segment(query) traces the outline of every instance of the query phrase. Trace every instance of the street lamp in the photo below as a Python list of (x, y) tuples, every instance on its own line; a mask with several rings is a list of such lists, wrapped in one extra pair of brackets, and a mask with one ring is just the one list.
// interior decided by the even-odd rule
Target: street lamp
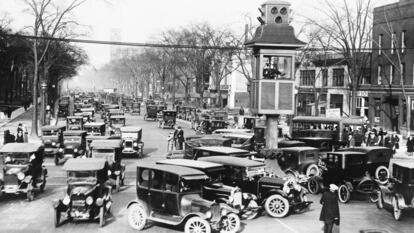
[(42, 82), (41, 85), (42, 96), (41, 111), (41, 125), (43, 126), (45, 123), (45, 103), (46, 105), (45, 100), (46, 102), (45, 98), (45, 95), (47, 87), (47, 84), (44, 82)]

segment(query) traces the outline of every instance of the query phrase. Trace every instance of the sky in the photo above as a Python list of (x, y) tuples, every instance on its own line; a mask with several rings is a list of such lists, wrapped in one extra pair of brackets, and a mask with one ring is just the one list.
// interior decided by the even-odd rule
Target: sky
[[(74, 10), (71, 16), (83, 26), (79, 28), (86, 35), (82, 38), (97, 40), (110, 40), (111, 29), (118, 29), (121, 33), (120, 41), (129, 42), (148, 42), (155, 41), (158, 35), (165, 31), (199, 23), (206, 22), (215, 27), (229, 28), (236, 32), (243, 32), (247, 16), (255, 20), (259, 13), (257, 9), (265, 0), (157, 0), (153, 1), (143, 0), (87, 0), (84, 4)], [(33, 23), (33, 18), (29, 13), (23, 0), (0, 0), (0, 16), (6, 13), (12, 20), (11, 25), (14, 30), (18, 31)], [(318, 18), (322, 4), (314, 4), (323, 0), (289, 0), (294, 15), (294, 19), (298, 24), (305, 18)], [(110, 46), (80, 44), (88, 53), (90, 60), (90, 68), (97, 69), (109, 61)], [(393, 2), (396, 0), (378, 0), (378, 5)], [(57, 4), (65, 4), (70, 0), (52, 0)], [(331, 0), (340, 2), (343, 0)]]

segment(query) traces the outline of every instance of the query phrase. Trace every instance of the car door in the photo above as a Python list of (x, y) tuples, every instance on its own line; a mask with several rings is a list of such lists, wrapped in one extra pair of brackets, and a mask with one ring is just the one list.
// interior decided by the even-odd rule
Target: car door
[(174, 215), (179, 215), (179, 209), (178, 205), (179, 201), (178, 202), (179, 186), (179, 176), (171, 173), (165, 172), (165, 177), (164, 175), (165, 181), (165, 189), (163, 193), (163, 198), (164, 202), (163, 204), (165, 213), (171, 214)]
[(163, 195), (164, 191), (163, 189), (164, 183), (163, 185), (164, 176), (164, 172), (160, 170), (156, 170), (154, 169), (152, 170), (151, 179), (149, 193), (149, 202), (151, 205), (152, 209), (156, 211), (163, 212), (164, 210), (164, 199)]

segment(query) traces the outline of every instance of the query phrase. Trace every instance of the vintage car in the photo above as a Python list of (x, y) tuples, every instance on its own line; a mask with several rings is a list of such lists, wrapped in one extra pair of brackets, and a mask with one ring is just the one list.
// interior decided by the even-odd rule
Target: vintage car
[(102, 112), (101, 117), (103, 119), (108, 119), (108, 114), (111, 109), (115, 109), (119, 110), (119, 108), (120, 110), (119, 105), (115, 104), (104, 104), (103, 107), (104, 107), (104, 111)]
[(230, 133), (228, 134), (224, 134), (220, 135), (224, 138), (227, 138), (232, 140), (232, 144), (231, 147), (245, 150), (250, 151), (255, 151), (254, 134), (250, 133), (240, 133), (238, 134), (234, 133)]
[(260, 118), (256, 116), (243, 116), (243, 127), (241, 128), (247, 129), (251, 129), (251, 130), (258, 125), (258, 120), (259, 122)]
[(67, 119), (67, 123), (66, 128), (68, 130), (83, 130), (84, 121), (82, 116), (69, 116), (65, 119)]
[(65, 131), (63, 135), (64, 135), (64, 141), (63, 143), (64, 147), (59, 149), (59, 153), (55, 155), (55, 164), (58, 165), (65, 163), (69, 158), (76, 158), (76, 157), (84, 155), (86, 152), (86, 131), (79, 130), (76, 130), (72, 131)]
[(227, 170), (225, 173), (222, 173), (222, 182), (227, 185), (240, 187), (242, 192), (251, 193), (257, 196), (257, 203), (261, 206), (263, 206), (267, 214), (272, 217), (286, 217), (290, 212), (299, 213), (305, 211), (312, 202), (307, 201), (306, 193), (307, 193), (306, 189), (291, 179), (270, 176), (265, 170), (265, 164), (263, 163), (243, 158), (224, 156), (212, 156), (208, 157), (199, 158), (200, 161), (204, 161), (221, 164), (225, 166)]
[(123, 184), (125, 176), (125, 164), (120, 163), (122, 162), (121, 154), (122, 148), (122, 144), (121, 140), (93, 140), (90, 146), (91, 150), (91, 157), (104, 159), (107, 161), (109, 170), (108, 173), (110, 181), (113, 187), (115, 187), (116, 191), (119, 191), (121, 186)]
[(297, 147), (302, 147), (306, 146), (306, 143), (302, 141), (294, 140), (282, 140), (278, 142), (278, 148), (282, 148)]
[(67, 172), (67, 188), (64, 197), (53, 202), (54, 213), (54, 223), (55, 227), (59, 227), (61, 224), (61, 218), (64, 217), (69, 221), (74, 220), (89, 220), (98, 219), (101, 227), (104, 226), (106, 219), (109, 214), (112, 203), (111, 191), (111, 187), (106, 184), (108, 177), (108, 166), (106, 160), (93, 158), (87, 158), (83, 159), (69, 159), (62, 168)]
[(202, 196), (203, 183), (209, 178), (206, 174), (198, 170), (192, 168), (169, 165), (148, 164), (142, 163), (137, 168), (137, 199), (127, 204), (129, 225), (136, 230), (142, 230), (147, 226), (150, 221), (178, 226), (184, 224), (184, 232), (188, 233), (192, 232), (209, 233), (213, 230), (228, 233), (236, 233), (240, 228), (240, 220), (236, 210), (224, 204), (206, 200)]
[(126, 122), (125, 124), (126, 119), (125, 116), (121, 115), (113, 115), (115, 116), (110, 116), (109, 123), (110, 131), (110, 135), (116, 135), (120, 136), (121, 135), (120, 128), (125, 126)]
[(129, 126), (131, 127), (123, 127), (119, 130), (121, 130), (121, 137), (123, 142), (123, 146), (122, 153), (125, 154), (134, 154), (140, 157), (143, 157), (143, 152), (144, 142), (142, 142), (142, 128), (140, 127), (133, 127)]
[(392, 208), (394, 217), (397, 221), (401, 219), (403, 214), (403, 211), (407, 210), (414, 209), (414, 162), (409, 160), (395, 160), (392, 165), (392, 178), (390, 178), (390, 182), (384, 185), (382, 183), (379, 187), (380, 189), (378, 192), (378, 199), (376, 203), (378, 208), (380, 209), (384, 208), (384, 206)]
[(87, 133), (88, 136), (105, 136), (106, 132), (106, 124), (103, 122), (88, 122), (84, 124), (84, 129)]
[(189, 159), (196, 160), (202, 157), (211, 156), (222, 156), (250, 158), (256, 154), (249, 151), (230, 147), (218, 146), (203, 146), (201, 147), (197, 147), (193, 148), (193, 154), (191, 155), (187, 153), (184, 154), (184, 159)]
[(139, 102), (133, 102), (131, 106), (131, 113), (132, 115), (137, 114), (135, 115), (140, 115), (141, 109), (141, 103)]
[(173, 165), (187, 167), (199, 170), (205, 173), (210, 179), (204, 183), (202, 195), (205, 199), (219, 203), (224, 203), (234, 208), (239, 210), (239, 217), (250, 220), (255, 218), (259, 213), (259, 207), (257, 203), (257, 198), (255, 195), (248, 193), (242, 193), (239, 187), (224, 185), (221, 179), (222, 175), (228, 170), (221, 164), (214, 163), (203, 161), (180, 159), (168, 159), (155, 162), (159, 164)]
[(187, 137), (185, 142), (184, 143), (184, 152), (183, 150), (179, 150), (175, 151), (174, 150), (170, 150), (170, 148), (175, 148), (170, 145), (173, 141), (171, 140), (173, 136), (171, 133), (171, 137), (169, 141), (168, 148), (167, 158), (169, 159), (174, 158), (185, 158), (183, 157), (192, 158), (194, 155), (194, 148), (205, 146), (220, 146), (231, 147), (232, 141), (231, 139), (223, 138), (210, 135), (195, 135)]
[(47, 155), (54, 155), (58, 153), (60, 148), (63, 146), (63, 133), (67, 127), (63, 126), (44, 126), (41, 128), (42, 134), (42, 144), (44, 148), (44, 154)]
[(89, 112), (78, 112), (73, 114), (75, 115), (73, 116), (78, 116), (82, 117), (83, 121), (83, 123), (89, 122), (93, 122), (96, 120), (91, 116), (93, 115)]
[(9, 194), (18, 194), (25, 193), (29, 202), (30, 201), (34, 200), (34, 188), (39, 187), (40, 191), (43, 192), (46, 184), (47, 170), (43, 163), (43, 148), (40, 144), (32, 143), (9, 143), (0, 148), (1, 162), (1, 168), (0, 194), (4, 193)]
[(58, 107), (58, 117), (67, 117), (69, 114), (69, 100), (63, 99), (62, 98), (59, 102)]
[(287, 175), (292, 177), (297, 180), (301, 178), (305, 179), (312, 176), (321, 176), (321, 170), (319, 166), (320, 161), (319, 150), (318, 148), (310, 147), (290, 147), (286, 148), (281, 148), (281, 153), (277, 158), (278, 163), (282, 171), (284, 171)]
[(388, 175), (382, 174), (382, 169), (379, 165), (377, 168), (370, 162), (370, 158), (365, 153), (356, 151), (337, 151), (335, 152), (328, 152), (326, 157), (323, 161), (324, 169), (323, 167), (322, 177), (316, 176), (311, 177), (308, 181), (308, 190), (312, 193), (318, 193), (321, 187), (326, 187), (330, 184), (335, 184), (339, 187), (338, 192), (338, 198), (341, 203), (346, 203), (350, 201), (351, 193), (354, 192), (370, 196), (371, 201), (375, 202), (377, 198), (377, 194), (378, 186), (373, 174), (374, 172), (381, 176), (381, 180), (388, 179)]
[(212, 132), (218, 129), (223, 129), (227, 128), (226, 122), (221, 120), (203, 120), (200, 124), (196, 130), (196, 133), (199, 134), (212, 134)]
[(87, 108), (85, 107), (80, 109), (80, 110), (82, 113), (86, 113), (92, 117), (90, 118), (93, 118), (95, 114), (95, 108), (94, 108), (91, 106)]
[(157, 120), (157, 117), (158, 109), (157, 105), (146, 105), (146, 112), (144, 116), (144, 120), (153, 119), (153, 120)]
[(103, 136), (96, 136), (88, 135), (90, 136), (86, 136), (86, 153), (87, 157), (90, 157), (91, 151), (90, 144), (95, 140), (110, 140), (114, 139), (116, 140), (120, 140), (120, 137), (118, 136), (111, 136), (107, 135)]
[(177, 112), (173, 110), (163, 110), (162, 113), (162, 119), (160, 119), (159, 123), (159, 127), (162, 128), (166, 128), (166, 127), (170, 128), (174, 128), (175, 124), (176, 124), (176, 120)]

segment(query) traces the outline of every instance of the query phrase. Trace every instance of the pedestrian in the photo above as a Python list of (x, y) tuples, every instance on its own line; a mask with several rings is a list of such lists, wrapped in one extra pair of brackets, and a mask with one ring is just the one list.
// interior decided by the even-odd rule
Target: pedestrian
[(178, 146), (178, 150), (182, 150), (183, 149), (184, 137), (184, 132), (181, 127), (182, 126), (178, 126), (178, 131), (176, 137)]
[(323, 232), (326, 233), (332, 233), (333, 228), (334, 224), (339, 226), (340, 222), (340, 217), (337, 192), (338, 188), (335, 184), (330, 184), (329, 186), (329, 190), (325, 191), (322, 195), (321, 199), (320, 200), (320, 204), (322, 204), (322, 207), (319, 220), (324, 222)]
[(394, 132), (391, 136), (391, 139), (390, 140), (393, 147), (392, 146), (393, 152), (393, 154), (395, 154), (397, 149), (399, 149), (399, 142), (400, 140), (397, 134), (395, 133)]
[(239, 115), (242, 115), (240, 116), (244, 115), (244, 110), (243, 106), (241, 106), (239, 111)]
[(412, 157), (412, 153), (414, 152), (414, 139), (412, 135), (410, 133), (407, 139), (407, 143), (406, 145), (407, 147), (407, 151), (410, 157), (411, 155)]

